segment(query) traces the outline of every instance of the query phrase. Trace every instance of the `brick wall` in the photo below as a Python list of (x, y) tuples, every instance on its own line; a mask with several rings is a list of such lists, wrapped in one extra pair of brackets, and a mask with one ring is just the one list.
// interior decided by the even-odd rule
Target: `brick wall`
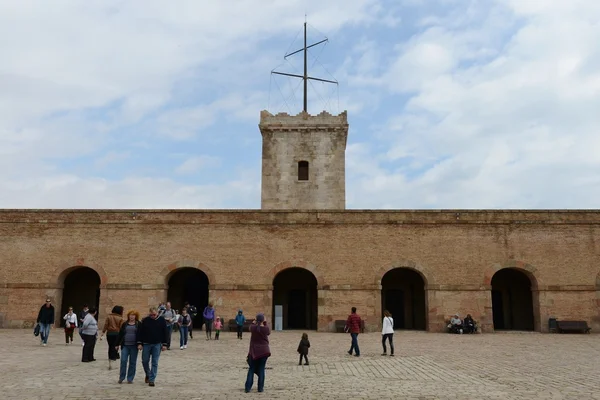
[(100, 313), (107, 313), (115, 303), (144, 310), (166, 297), (169, 276), (180, 267), (201, 268), (209, 278), (211, 299), (215, 302), (219, 314), (230, 319), (241, 306), (248, 317), (258, 312), (272, 313), (272, 282), (278, 271), (294, 266), (309, 269), (318, 281), (318, 322), (320, 330), (333, 330), (333, 320), (346, 318), (351, 306), (357, 306), (369, 329), (379, 329), (381, 316), (381, 279), (388, 270), (399, 266), (419, 271), (426, 284), (428, 331), (442, 331), (446, 317), (455, 312), (470, 313), (481, 322), (485, 332), (493, 329), (490, 285), (493, 274), (501, 268), (518, 268), (533, 278), (534, 310), (537, 330), (546, 331), (548, 317), (585, 319), (600, 332), (600, 294), (598, 284), (600, 269), (600, 212), (584, 211), (257, 211), (230, 210), (224, 211), (112, 210), (83, 211), (71, 210), (0, 210), (0, 320), (3, 327), (31, 326), (46, 296), (51, 296), (59, 310), (65, 271), (75, 266), (87, 266), (97, 271), (101, 279)]

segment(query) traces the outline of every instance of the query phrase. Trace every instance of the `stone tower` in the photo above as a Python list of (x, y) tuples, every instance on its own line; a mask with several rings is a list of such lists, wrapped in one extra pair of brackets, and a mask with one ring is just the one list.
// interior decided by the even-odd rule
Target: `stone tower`
[(313, 116), (304, 112), (292, 117), (286, 113), (273, 114), (262, 110), (259, 127), (263, 138), (262, 155), (262, 184), (261, 209), (345, 209), (345, 152), (348, 132), (347, 111), (335, 116), (325, 112)]

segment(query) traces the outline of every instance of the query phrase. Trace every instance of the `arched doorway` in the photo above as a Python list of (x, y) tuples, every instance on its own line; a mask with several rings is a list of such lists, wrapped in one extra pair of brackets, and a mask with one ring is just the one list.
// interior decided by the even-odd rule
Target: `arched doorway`
[(494, 274), (491, 281), (492, 291), (492, 306), (494, 330), (511, 330), (534, 331), (534, 318), (532, 288), (533, 283), (527, 274), (517, 269), (511, 268), (506, 268), (500, 270)]
[(170, 277), (168, 281), (168, 286), (167, 301), (170, 301), (173, 308), (177, 310), (181, 310), (186, 302), (193, 305), (197, 308), (198, 313), (193, 322), (195, 330), (202, 326), (202, 311), (208, 305), (209, 297), (209, 283), (208, 276), (202, 271), (196, 268), (190, 267), (184, 267), (176, 270)]
[[(98, 308), (100, 300), (100, 287), (101, 279), (97, 272), (91, 268), (83, 266), (74, 268), (67, 273), (64, 279), (61, 308), (61, 313), (59, 317), (60, 326), (64, 326), (64, 320), (61, 318), (68, 312), (68, 308), (72, 306), (75, 313), (80, 312), (85, 304), (91, 308), (93, 307)], [(97, 315), (97, 320), (100, 316), (100, 309)]]
[(275, 306), (281, 305), (283, 313), (282, 329), (302, 329), (317, 330), (317, 278), (309, 271), (302, 268), (295, 267), (286, 269), (277, 274), (273, 282), (273, 326), (275, 326)]
[(392, 269), (385, 274), (381, 280), (382, 290), (381, 294), (382, 304), (382, 312), (387, 309), (392, 314), (395, 329), (403, 329), (426, 330), (426, 308), (425, 281), (419, 273), (411, 269), (402, 267)]

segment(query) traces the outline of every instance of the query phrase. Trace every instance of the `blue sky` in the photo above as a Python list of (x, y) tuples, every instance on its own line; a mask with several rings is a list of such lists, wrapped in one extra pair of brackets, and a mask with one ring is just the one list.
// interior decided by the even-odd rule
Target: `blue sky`
[(300, 81), (269, 75), (273, 68), (286, 72), (301, 71), (301, 56), (284, 63), (283, 53), (301, 46), (301, 28), (307, 13), (310, 41), (330, 38), (323, 50), (316, 47), (309, 58), (312, 75), (339, 80), (338, 88), (317, 83), (310, 88), (309, 112), (348, 110), (350, 126), (347, 153), (347, 207), (355, 209), (524, 208), (597, 208), (600, 194), (600, 47), (600, 3), (592, 0), (555, 1), (531, 0), (427, 0), (299, 1), (291, 0), (235, 1), (236, 6), (220, 6), (215, 2), (179, 1), (171, 5), (156, 1), (89, 1), (85, 7), (72, 0), (0, 2), (0, 208), (260, 208), (261, 136), (257, 126), (262, 109), (295, 113), (301, 111), (301, 91), (289, 89)]

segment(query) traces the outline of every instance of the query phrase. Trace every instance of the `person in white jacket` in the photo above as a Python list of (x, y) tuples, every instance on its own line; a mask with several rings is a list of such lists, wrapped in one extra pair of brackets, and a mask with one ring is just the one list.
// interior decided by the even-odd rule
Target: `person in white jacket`
[(73, 307), (69, 307), (68, 312), (63, 318), (65, 321), (65, 329), (64, 327), (66, 345), (73, 342), (73, 335), (74, 329), (78, 326), (77, 319), (77, 315), (73, 311)]
[(383, 351), (382, 356), (387, 356), (386, 339), (389, 340), (391, 351), (391, 356), (394, 356), (393, 333), (394, 335), (394, 322), (391, 313), (387, 310), (385, 310), (384, 313), (382, 335), (382, 341)]

